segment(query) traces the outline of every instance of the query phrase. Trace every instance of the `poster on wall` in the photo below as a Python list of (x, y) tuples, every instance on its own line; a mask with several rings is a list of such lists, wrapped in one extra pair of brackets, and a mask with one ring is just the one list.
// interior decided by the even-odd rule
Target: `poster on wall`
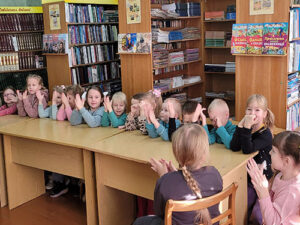
[(127, 24), (130, 24), (141, 23), (141, 5), (140, 0), (126, 0), (126, 6), (127, 20)]
[(51, 4), (53, 5), (49, 5), (49, 16), (50, 26), (50, 30), (57, 30), (61, 29), (60, 18), (60, 13), (59, 4)]
[(44, 34), (43, 37), (43, 53), (56, 53), (67, 54), (68, 50), (68, 34)]
[(255, 15), (270, 14), (274, 14), (274, 0), (250, 0), (250, 15)]

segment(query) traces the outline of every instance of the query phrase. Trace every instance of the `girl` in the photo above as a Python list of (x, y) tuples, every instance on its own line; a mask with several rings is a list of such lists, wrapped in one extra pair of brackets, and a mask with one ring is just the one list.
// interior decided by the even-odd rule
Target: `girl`
[[(146, 128), (150, 137), (154, 138), (160, 136), (161, 136), (163, 140), (168, 141), (169, 139), (168, 130), (169, 126), (170, 110), (169, 112), (170, 107), (172, 109), (171, 113), (173, 118), (175, 118), (176, 129), (180, 126), (180, 120), (177, 119), (181, 116), (181, 105), (179, 101), (177, 99), (173, 98), (169, 98), (165, 100), (166, 101), (162, 104), (162, 108), (160, 114), (160, 120), (158, 121), (155, 116), (154, 110), (150, 107), (146, 110), (146, 112), (148, 116), (148, 121), (146, 124)], [(171, 107), (169, 105), (170, 103)]]
[[(217, 169), (211, 166), (204, 166), (209, 156), (209, 150), (208, 137), (205, 130), (199, 124), (186, 124), (178, 129), (173, 135), (172, 142), (173, 153), (179, 164), (179, 171), (177, 171), (171, 162), (167, 162), (163, 160), (158, 161), (154, 159), (149, 160), (153, 170), (157, 172), (160, 177), (157, 182), (154, 193), (154, 208), (156, 216), (139, 217), (134, 223), (134, 225), (148, 224), (155, 225), (159, 225), (163, 224), (164, 215), (166, 202), (170, 199), (179, 200), (189, 200), (206, 197), (210, 196), (222, 191), (222, 179)], [(215, 217), (219, 215), (218, 204), (207, 209), (196, 212), (174, 212), (172, 216), (172, 224), (181, 224), (194, 225), (196, 218), (200, 218), (200, 221), (196, 221), (206, 224), (211, 224), (211, 218)]]
[(271, 151), (272, 168), (279, 172), (275, 176), (272, 185), (268, 191), (268, 183), (266, 177), (263, 175), (262, 168), (259, 169), (257, 165), (253, 159), (248, 162), (248, 167), (247, 169), (255, 189), (259, 198), (259, 203), (263, 219), (265, 225), (282, 224), (300, 224), (300, 211), (299, 213), (300, 205), (300, 136), (299, 132), (284, 131), (275, 136), (273, 143), (273, 147)]
[(18, 102), (18, 98), (16, 92), (16, 91), (13, 87), (9, 86), (10, 87), (5, 88), (3, 93), (3, 97), (4, 101), (5, 104), (0, 107), (0, 116), (8, 115), (16, 113), (17, 109), (16, 103)]
[(118, 92), (113, 95), (111, 102), (108, 96), (104, 96), (104, 105), (105, 109), (101, 123), (101, 126), (105, 127), (110, 126), (116, 128), (125, 124), (126, 118), (127, 116), (125, 110), (126, 112), (126, 104), (127, 106), (126, 95), (122, 92)]
[(126, 119), (125, 124), (125, 130), (127, 131), (131, 131), (135, 130), (140, 129), (139, 123), (140, 109), (139, 105), (141, 101), (144, 96), (144, 94), (143, 93), (139, 93), (132, 96), (131, 103), (131, 110)]
[(97, 86), (91, 86), (87, 91), (87, 100), (86, 102), (85, 98), (81, 99), (79, 94), (76, 94), (75, 101), (75, 105), (76, 109), (74, 110), (73, 111), (70, 119), (70, 123), (73, 125), (78, 125), (82, 123), (84, 118), (84, 121), (91, 127), (96, 127), (100, 126), (102, 117), (103, 116), (104, 108), (103, 106), (100, 107), (101, 104), (103, 99), (103, 94), (101, 89)]
[(44, 109), (43, 106), (43, 96), (39, 90), (38, 92), (37, 90), (36, 95), (39, 101), (38, 109), (39, 117), (41, 118), (45, 118), (49, 117), (54, 120), (58, 119), (57, 118), (58, 107), (60, 107), (62, 103), (62, 99), (61, 97), (64, 90), (64, 86), (55, 86), (53, 89), (52, 104), (51, 106)]
[[(266, 98), (261, 95), (255, 94), (250, 96), (247, 101), (246, 114), (243, 118), (238, 125), (231, 141), (230, 146), (233, 151), (238, 151), (241, 149), (244, 154), (249, 154), (258, 151), (258, 153), (253, 159), (262, 167), (264, 167), (264, 174), (266, 175), (267, 179), (271, 178), (273, 173), (271, 167), (271, 158), (269, 153), (272, 148), (272, 134), (270, 130), (273, 126), (274, 122), (274, 116), (272, 112), (268, 109), (267, 102)], [(254, 217), (258, 217), (260, 215), (256, 213), (259, 212), (257, 195), (250, 180), (248, 180), (248, 221), (252, 213)], [(257, 219), (261, 221), (262, 217)]]
[(43, 96), (42, 102), (43, 108), (47, 108), (48, 96), (48, 90), (43, 86), (43, 82), (42, 78), (38, 75), (34, 74), (30, 74), (32, 75), (27, 76), (26, 83), (27, 81), (27, 87), (23, 94), (21, 94), (19, 90), (17, 90), (18, 100), (17, 107), (18, 111), (18, 115), (23, 116), (27, 116), (34, 118), (38, 118), (38, 107), (39, 101), (36, 95), (37, 91), (40, 91), (42, 96)]
[(79, 85), (73, 85), (67, 87), (65, 92), (67, 93), (62, 93), (62, 104), (57, 113), (57, 120), (62, 121), (66, 119), (70, 120), (72, 113), (72, 112), (75, 107), (75, 97), (78, 93), (81, 97), (83, 95), (84, 89)]

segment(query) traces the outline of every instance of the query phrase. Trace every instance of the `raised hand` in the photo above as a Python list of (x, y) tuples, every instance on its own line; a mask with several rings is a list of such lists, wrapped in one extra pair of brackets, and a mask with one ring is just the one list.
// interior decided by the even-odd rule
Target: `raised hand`
[(23, 100), (27, 99), (28, 96), (27, 91), (28, 90), (25, 90), (22, 96)]
[(69, 104), (69, 103), (68, 99), (64, 93), (63, 92), (61, 96), (63, 105), (68, 106)]
[(223, 126), (221, 122), (221, 119), (218, 117), (215, 118), (215, 123), (218, 128), (222, 126)]
[(84, 107), (85, 99), (81, 99), (79, 94), (76, 94), (75, 100), (75, 104), (77, 109), (80, 110)]
[(245, 121), (245, 117), (239, 122), (238, 127), (243, 128), (244, 126)]
[(109, 98), (109, 96), (105, 96), (104, 99), (104, 105), (106, 109), (109, 113), (113, 111), (112, 106), (112, 102)]
[(56, 105), (57, 101), (58, 92), (57, 91), (53, 91), (52, 101), (52, 105)]
[(250, 129), (252, 126), (253, 125), (256, 123), (256, 116), (254, 115), (245, 115), (244, 127)]
[(169, 117), (171, 118), (175, 118), (176, 114), (175, 116), (175, 111), (173, 103), (171, 101), (167, 101), (168, 109), (169, 113)]
[(168, 173), (168, 169), (165, 163), (161, 163), (161, 162), (153, 158), (151, 158), (149, 162), (151, 165), (151, 169), (155, 171), (160, 177), (167, 173)]
[(36, 93), (36, 96), (39, 101), (39, 104), (42, 104), (42, 101), (44, 97), (40, 90), (39, 89)]

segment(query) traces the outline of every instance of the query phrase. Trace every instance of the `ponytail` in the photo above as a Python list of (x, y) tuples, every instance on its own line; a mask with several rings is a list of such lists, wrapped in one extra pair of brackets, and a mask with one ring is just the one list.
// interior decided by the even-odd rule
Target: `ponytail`
[(267, 114), (264, 122), (267, 128), (269, 128), (272, 132), (272, 130), (274, 126), (275, 117), (272, 111), (268, 108), (267, 109)]
[[(190, 189), (194, 192), (198, 199), (201, 199), (202, 197), (201, 191), (198, 184), (186, 167), (186, 166), (181, 167), (181, 168), (184, 178), (186, 181)], [(212, 224), (210, 215), (208, 209), (206, 208), (207, 209), (202, 209), (197, 211), (197, 214), (195, 218), (195, 223), (207, 225), (211, 225)]]

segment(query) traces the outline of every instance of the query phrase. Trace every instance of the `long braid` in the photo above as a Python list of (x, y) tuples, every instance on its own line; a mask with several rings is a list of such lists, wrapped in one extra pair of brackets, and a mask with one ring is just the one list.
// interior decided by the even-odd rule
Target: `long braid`
[[(191, 174), (186, 167), (186, 166), (181, 167), (181, 168), (184, 178), (186, 181), (191, 190), (194, 192), (198, 199), (201, 199), (202, 197), (201, 191), (197, 182), (192, 176)], [(198, 224), (202, 223), (205, 225), (211, 225), (211, 218), (208, 209), (206, 208), (207, 209), (198, 210), (195, 219), (195, 224), (200, 223)]]

